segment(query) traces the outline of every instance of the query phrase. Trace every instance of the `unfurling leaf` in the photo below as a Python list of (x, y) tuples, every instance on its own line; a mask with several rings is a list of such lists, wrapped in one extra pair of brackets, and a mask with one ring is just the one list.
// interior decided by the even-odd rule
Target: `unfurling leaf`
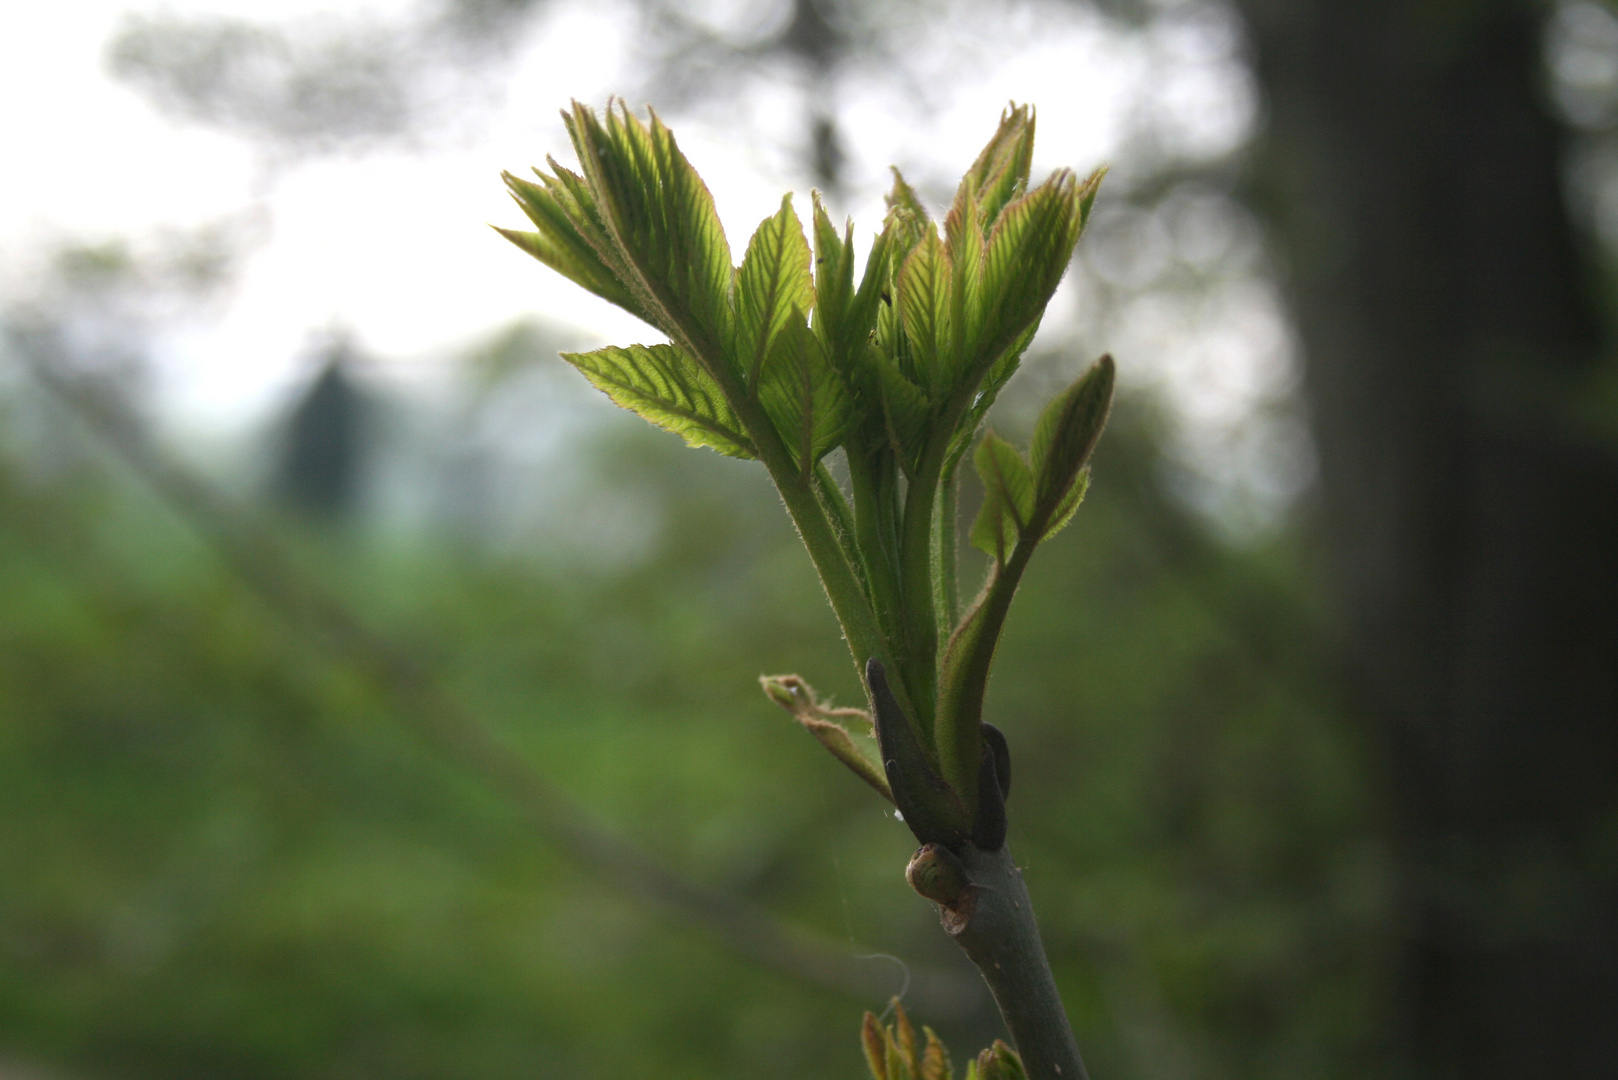
[(903, 1005), (896, 1000), (894, 1004), (896, 1023), (894, 1029), (895, 1041), (912, 1075), (919, 1074), (918, 1046), (914, 1027)]
[(874, 1014), (868, 1011), (864, 1014), (861, 1033), (862, 1048), (869, 1068), (875, 1080), (889, 1080), (886, 1064), (887, 1044), (885, 1033)]
[(590, 291), (648, 321), (649, 317), (609, 261), (612, 246), (600, 228), (561, 179), (536, 172), (542, 183), (537, 184), (508, 173), (502, 174), (510, 193), (538, 231), (532, 232), (497, 228), (498, 232), (524, 251)]
[(1034, 508), (1034, 482), (1029, 466), (1015, 448), (990, 430), (985, 435), (974, 455), (974, 463), (984, 488), (983, 503), (970, 535), (970, 543), (1001, 563), (1005, 563), (1032, 519)]
[(713, 378), (678, 346), (666, 345), (609, 347), (587, 353), (563, 353), (563, 358), (581, 371), (589, 381), (619, 405), (634, 412), (658, 426), (681, 435), (690, 446), (709, 446), (730, 457), (751, 458), (757, 455)]
[(952, 306), (952, 267), (947, 250), (935, 231), (929, 226), (903, 263), (896, 281), (898, 308), (905, 338), (910, 348), (910, 365), (906, 370), (901, 359), (901, 368), (910, 379), (933, 395), (952, 385), (955, 372), (955, 335)]
[(968, 448), (982, 420), (994, 403), (1000, 391), (1017, 369), (1023, 354), (1031, 342), (1038, 327), (1037, 319), (990, 367), (979, 385), (976, 395), (959, 427), (947, 456), (947, 469), (952, 470)]
[(815, 297), (813, 324), (835, 369), (852, 381), (858, 368), (862, 367), (869, 341), (876, 325), (878, 307), (889, 276), (887, 253), (890, 239), (886, 232), (875, 238), (857, 291), (854, 285), (853, 224), (849, 221), (841, 238), (832, 224), (817, 193), (813, 193), (814, 221), (814, 261)]
[(835, 757), (890, 802), (894, 801), (888, 782), (879, 763), (873, 760), (857, 745), (849, 732), (840, 721), (849, 720), (863, 721), (868, 730), (873, 725), (870, 714), (862, 710), (847, 708), (832, 708), (819, 701), (811, 687), (797, 675), (762, 676), (760, 682), (769, 697), (788, 712)]
[(952, 1066), (947, 1048), (930, 1027), (924, 1026), (923, 1030), (926, 1038), (926, 1045), (920, 1070), (920, 1080), (952, 1080)]
[(986, 365), (994, 363), (1006, 348), (1040, 318), (1066, 269), (1104, 171), (1098, 170), (1080, 185), (1067, 170), (1061, 170), (1042, 184), (1009, 203), (998, 216), (987, 238), (981, 301), (985, 315), (981, 339), (974, 344), (975, 364)]
[(1052, 513), (1049, 523), (1044, 529), (1040, 538), (1040, 542), (1050, 538), (1063, 529), (1069, 522), (1082, 502), (1089, 486), (1090, 471), (1088, 467), (1081, 471)]
[(1002, 209), (1026, 188), (1030, 173), (1035, 126), (1033, 111), (1030, 106), (1018, 106), (1013, 103), (1003, 112), (998, 129), (964, 176), (956, 197), (956, 207), (961, 206), (963, 194), (970, 188), (974, 192), (982, 229), (991, 228)]
[[(919, 1048), (913, 1024), (897, 997), (889, 1003), (896, 1022), (886, 1026), (871, 1012), (864, 1013), (861, 1030), (862, 1049), (874, 1080), (953, 1080), (952, 1066), (947, 1049), (931, 1027), (923, 1026), (925, 1049)], [(979, 1077), (989, 1080), (1027, 1080), (1026, 1072), (1017, 1053), (1000, 1039), (969, 1061), (966, 1073), (967, 1080)]]
[(930, 217), (914, 190), (903, 178), (897, 167), (892, 167), (894, 183), (884, 201), (891, 212), (898, 211), (910, 219), (912, 228), (920, 228), (930, 225)]
[(960, 385), (968, 368), (973, 367), (975, 348), (981, 337), (985, 316), (982, 293), (985, 248), (984, 236), (975, 187), (968, 181), (963, 181), (962, 189), (945, 221), (945, 249), (948, 254), (950, 273), (949, 300), (951, 339), (941, 382), (951, 392)]
[(912, 472), (924, 446), (933, 405), (925, 392), (906, 377), (893, 360), (873, 349), (869, 357), (869, 364), (876, 377), (889, 441), (897, 458)]
[(795, 311), (778, 333), (757, 384), (759, 400), (801, 472), (806, 478), (818, 461), (841, 441), (852, 417), (852, 398), (843, 377), (831, 366), (821, 342), (808, 327), (802, 314)]
[(678, 342), (689, 346), (703, 364), (717, 363), (729, 338), (729, 299), (733, 272), (729, 248), (708, 188), (680, 150), (671, 132), (653, 112), (648, 127), (620, 103), (608, 109), (605, 123), (589, 108), (577, 102), (563, 117), (603, 221), (632, 279), (627, 283), (658, 326)]
[(1015, 1050), (1002, 1040), (997, 1039), (991, 1047), (980, 1052), (976, 1060), (976, 1080), (1027, 1080), (1026, 1072), (1021, 1059)]
[(1088, 371), (1058, 396), (1043, 410), (1032, 439), (1031, 456), (1036, 479), (1037, 501), (1042, 511), (1050, 512), (1053, 520), (1064, 516), (1053, 509), (1061, 505), (1070, 516), (1068, 495), (1086, 464), (1104, 428), (1110, 407), (1115, 377), (1114, 363), (1110, 355), (1103, 355)]
[(735, 314), (735, 355), (753, 388), (778, 335), (790, 320), (802, 320), (814, 301), (809, 248), (789, 195), (784, 196), (778, 213), (762, 222), (751, 239), (736, 279)]

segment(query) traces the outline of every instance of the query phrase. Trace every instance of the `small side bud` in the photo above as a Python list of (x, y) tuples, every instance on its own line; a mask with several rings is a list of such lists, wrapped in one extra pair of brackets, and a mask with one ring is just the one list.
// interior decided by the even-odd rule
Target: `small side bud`
[(954, 907), (958, 905), (971, 884), (963, 864), (949, 849), (938, 844), (927, 844), (916, 851), (906, 869), (906, 878), (913, 889), (922, 896), (946, 907)]
[(797, 691), (805, 685), (797, 675), (785, 676), (760, 676), (760, 683), (766, 694), (778, 705), (790, 712), (797, 713), (804, 699), (800, 698)]
[(798, 675), (775, 675), (760, 677), (761, 686), (768, 697), (788, 712), (835, 757), (891, 803), (894, 799), (883, 769), (860, 748), (842, 722), (846, 720), (857, 720), (868, 730), (872, 719), (863, 710), (831, 707), (819, 701), (812, 688)]

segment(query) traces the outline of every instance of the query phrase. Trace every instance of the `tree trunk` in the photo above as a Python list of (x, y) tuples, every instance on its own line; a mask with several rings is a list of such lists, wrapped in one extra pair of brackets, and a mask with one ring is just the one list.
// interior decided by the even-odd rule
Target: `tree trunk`
[(1402, 920), (1396, 1033), (1421, 1072), (1438, 1077), (1618, 1077), (1618, 453), (1584, 416), (1606, 343), (1561, 192), (1561, 135), (1542, 98), (1541, 5), (1495, 2), (1244, 0), (1271, 120), (1258, 162), (1255, 203), (1275, 229), (1306, 354), (1306, 377), (1321, 462), (1324, 529), (1337, 577), (1357, 705), (1385, 755)]

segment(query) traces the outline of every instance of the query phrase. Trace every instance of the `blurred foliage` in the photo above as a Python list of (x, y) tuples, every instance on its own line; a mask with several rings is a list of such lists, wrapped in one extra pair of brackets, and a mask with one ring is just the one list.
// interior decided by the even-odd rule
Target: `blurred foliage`
[[(148, 1077), (858, 1077), (857, 1019), (861, 1006), (750, 968), (710, 940), (619, 898), (533, 840), (514, 811), (405, 733), (365, 678), (260, 605), (183, 524), (112, 464), (82, 451), (41, 455), (6, 439), (0, 483), (0, 1060), (41, 1061), (69, 1075)], [(987, 713), (1007, 732), (1018, 772), (1010, 825), (1081, 1042), (1095, 1076), (1348, 1077), (1376, 1062), (1387, 903), (1362, 754), (1340, 719), (1319, 616), (1296, 548), (1284, 537), (1233, 549), (1164, 493), (1151, 413), (1126, 400), (1097, 455), (1088, 511), (1036, 558), (1002, 648)], [(814, 576), (763, 476), (743, 463), (688, 449), (604, 404), (578, 459), (654, 519), (653, 538), (638, 558), (608, 570), (547, 549), (511, 554), (461, 539), (375, 530), (303, 539), (310, 558), (368, 621), (429, 657), (454, 694), (556, 783), (621, 831), (698, 879), (723, 885), (864, 955), (879, 953), (971, 972), (901, 876), (912, 841), (875, 798), (757, 691), (759, 673), (795, 670), (845, 704), (859, 689)], [(985, 1046), (1000, 1034), (988, 1001), (954, 1024), (918, 1015), (953, 1046)], [(0, 404), (0, 428), (62, 427), (43, 400), (17, 391)]]

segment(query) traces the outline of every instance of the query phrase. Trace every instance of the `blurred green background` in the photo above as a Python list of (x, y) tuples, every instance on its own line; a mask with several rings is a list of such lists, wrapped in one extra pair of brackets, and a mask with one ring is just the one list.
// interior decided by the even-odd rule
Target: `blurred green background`
[[(406, 394), (339, 332), (314, 348), (304, 389), (227, 449), (164, 425), (147, 392), (146, 318), (180, 318), (228, 276), (199, 240), (165, 263), (117, 241), (60, 244), (41, 290), (7, 301), (0, 365), (0, 1077), (859, 1077), (858, 1016), (913, 980), (912, 1010), (963, 1058), (1001, 1033), (991, 1002), (902, 875), (910, 833), (758, 691), (759, 674), (795, 671), (842, 704), (859, 704), (858, 682), (811, 570), (761, 470), (681, 444), (612, 409), (554, 358), (578, 334), (545, 321), (515, 321), (439, 358), (431, 390)], [(1291, 369), (1219, 426), (1196, 412), (1209, 378), (1169, 367), (1125, 385), (1078, 518), (1034, 560), (998, 657), (987, 712), (1008, 733), (1017, 775), (1010, 833), (1091, 1073), (1101, 1078), (1613, 1075), (1618, 994), (1618, 479), (1608, 242), (1617, 218), (1618, 19), (1596, 4), (1119, 3), (1007, 6), (1026, 22), (1077, 9), (1124, 44), (1216, 30), (1257, 103), (1250, 130), (1205, 154), (1147, 124), (1117, 149), (1120, 178), (1073, 271), (1082, 301), (1031, 354), (993, 423), (1022, 440), (1043, 397), (1098, 350), (1187, 349), (1238, 284), (1274, 297)], [(637, 95), (699, 110), (737, 72), (806, 71), (802, 186), (852, 184), (836, 139), (872, 70), (904, 73), (905, 42), (941, 24), (970, 39), (976, 8), (899, 3), (857, 7), (802, 0), (740, 40), (678, 6), (647, 3)], [(132, 85), (228, 129), (283, 116), (273, 138), (392, 136), (374, 95), (334, 95), (335, 114), (231, 113), (230, 89), (192, 79), (216, 23), (130, 22), (107, 53)], [(471, 66), (546, 5), (463, 3), (418, 12), (429, 37), (459, 26)], [(660, 881), (557, 839), (580, 821), (728, 900), (700, 919)], [(743, 909), (808, 934), (841, 965), (817, 983), (760, 958)], [(1248, 240), (1204, 258), (1150, 255), (1193, 203)]]

